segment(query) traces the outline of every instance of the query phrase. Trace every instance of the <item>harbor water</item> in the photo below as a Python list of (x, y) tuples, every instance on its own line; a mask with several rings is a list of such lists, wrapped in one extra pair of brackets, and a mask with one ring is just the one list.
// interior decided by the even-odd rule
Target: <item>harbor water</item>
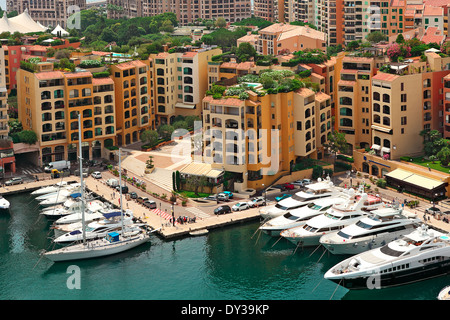
[[(377, 290), (350, 291), (322, 278), (324, 273), (344, 257), (331, 255), (322, 248), (297, 249), (289, 242), (255, 232), (259, 225), (258, 221), (212, 230), (207, 236), (191, 237), (168, 241), (153, 236), (150, 243), (117, 255), (98, 259), (60, 263), (53, 263), (40, 255), (41, 251), (52, 248), (50, 224), (44, 216), (40, 216), (36, 201), (27, 194), (5, 196), (11, 202), (11, 211), (0, 213), (0, 300), (103, 300), (107, 299), (128, 300), (337, 300), (434, 300), (441, 289), (450, 283), (450, 277), (442, 277), (396, 288)], [(79, 270), (77, 282), (71, 282), (74, 274), (72, 270)]]

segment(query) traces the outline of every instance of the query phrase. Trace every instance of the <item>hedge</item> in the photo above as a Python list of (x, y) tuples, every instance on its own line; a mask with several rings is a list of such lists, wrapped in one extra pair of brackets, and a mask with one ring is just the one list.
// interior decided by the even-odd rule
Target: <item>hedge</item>
[(109, 77), (110, 75), (109, 71), (102, 71), (104, 72), (99, 72), (91, 74), (93, 75), (93, 78), (102, 78)]
[(337, 159), (348, 162), (353, 163), (354, 161), (355, 160), (351, 157), (348, 157), (344, 155), (339, 154), (338, 156), (337, 154)]

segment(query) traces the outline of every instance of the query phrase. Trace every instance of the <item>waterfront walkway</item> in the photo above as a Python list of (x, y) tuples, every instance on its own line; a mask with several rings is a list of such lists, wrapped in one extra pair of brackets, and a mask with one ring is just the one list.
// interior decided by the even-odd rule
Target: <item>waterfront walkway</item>
[[(123, 196), (123, 208), (132, 210), (135, 217), (140, 219), (149, 225), (152, 229), (157, 230), (157, 234), (166, 239), (189, 235), (190, 232), (202, 230), (206, 229), (209, 230), (232, 224), (240, 223), (246, 221), (260, 219), (259, 209), (257, 208), (221, 215), (214, 215), (212, 211), (218, 205), (214, 204), (207, 208), (192, 206), (184, 207), (180, 205), (173, 206), (167, 202), (156, 200), (157, 205), (157, 209), (150, 209), (140, 204), (135, 200)], [(425, 215), (424, 210), (432, 206), (428, 201), (387, 189), (383, 189), (379, 188), (378, 193), (388, 204), (395, 199), (401, 203), (406, 199), (407, 201), (416, 200), (420, 201), (419, 206), (413, 209), (406, 207), (405, 210), (414, 213), (427, 224), (446, 232), (450, 232), (450, 224), (436, 218), (429, 214)], [(84, 179), (87, 188), (98, 196), (118, 207), (120, 206), (119, 195), (117, 191), (106, 185), (105, 181), (108, 177), (109, 172), (103, 172), (104, 178), (99, 180), (89, 177)], [(30, 192), (44, 186), (52, 185), (60, 181), (60, 179), (46, 179), (12, 186), (0, 187), (0, 194), (3, 195), (26, 192)], [(181, 216), (195, 217), (196, 221), (192, 223), (175, 223), (175, 226), (171, 221), (173, 215), (176, 219)], [(341, 176), (337, 176), (332, 178), (336, 185), (348, 186), (351, 179)], [(449, 211), (450, 207), (445, 202), (441, 202), (435, 206), (443, 212)], [(72, 182), (80, 182), (79, 177), (71, 176), (63, 179), (70, 183)], [(352, 178), (353, 186), (364, 180), (353, 176)], [(130, 186), (130, 191), (134, 191), (132, 186)], [(231, 206), (235, 202), (226, 204)], [(367, 178), (364, 182), (368, 183)], [(142, 192), (137, 194), (143, 195)], [(145, 195), (152, 199), (151, 196)], [(172, 207), (174, 211), (172, 215)]]

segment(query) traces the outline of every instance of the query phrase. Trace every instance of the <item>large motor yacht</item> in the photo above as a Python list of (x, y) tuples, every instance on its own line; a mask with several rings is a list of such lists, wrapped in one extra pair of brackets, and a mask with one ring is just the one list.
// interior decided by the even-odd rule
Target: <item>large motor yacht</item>
[(297, 246), (310, 246), (319, 245), (319, 241), (320, 237), (327, 233), (336, 232), (345, 227), (355, 222), (370, 213), (370, 211), (379, 208), (384, 205), (380, 197), (365, 194), (357, 195), (354, 200), (349, 200), (344, 204), (340, 204), (334, 205), (323, 214), (308, 220), (303, 226), (287, 229), (281, 232), (280, 235), (293, 243)]
[(413, 213), (403, 211), (403, 209), (398, 207), (387, 207), (374, 210), (369, 216), (361, 219), (355, 223), (348, 226), (337, 232), (324, 235), (320, 238), (320, 243), (333, 254), (348, 254), (353, 255), (382, 246), (405, 235), (410, 233), (415, 229), (420, 226), (421, 220)]
[(264, 224), (258, 228), (265, 233), (271, 236), (279, 236), (282, 231), (286, 229), (300, 226), (305, 224), (305, 222), (314, 217), (324, 213), (335, 204), (342, 203), (346, 201), (346, 197), (342, 195), (340, 196), (327, 198), (316, 200), (305, 206), (295, 209), (289, 211), (282, 215), (272, 219), (264, 223)]
[(276, 217), (280, 216), (286, 213), (287, 211), (297, 209), (305, 206), (311, 203), (316, 200), (330, 197), (339, 195), (344, 189), (335, 186), (328, 176), (324, 181), (320, 177), (316, 183), (310, 184), (305, 186), (306, 190), (297, 192), (291, 197), (282, 200), (274, 205), (268, 206), (260, 209), (260, 214), (263, 219), (272, 219)]
[(407, 284), (447, 274), (450, 272), (450, 236), (436, 230), (430, 229), (423, 225), (411, 233), (389, 243), (384, 246), (355, 255), (337, 264), (325, 273), (324, 278), (332, 281), (340, 285), (349, 289), (374, 289), (383, 288)]

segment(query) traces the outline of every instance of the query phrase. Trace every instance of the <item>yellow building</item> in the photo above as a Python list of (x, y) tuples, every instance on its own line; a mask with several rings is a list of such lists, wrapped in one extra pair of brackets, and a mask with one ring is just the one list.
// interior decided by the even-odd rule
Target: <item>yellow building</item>
[(168, 123), (172, 123), (177, 115), (188, 116), (201, 116), (201, 102), (208, 88), (208, 61), (211, 61), (212, 56), (221, 54), (222, 50), (218, 48), (204, 48), (200, 49), (190, 48), (176, 48), (172, 53), (166, 52), (149, 55), (154, 62), (153, 66), (155, 103), (156, 107), (156, 124), (159, 125)]
[[(39, 165), (53, 161), (66, 159), (71, 160), (77, 160), (78, 132), (82, 129), (83, 145), (83, 159), (99, 158), (103, 147), (115, 144), (115, 127), (114, 86), (110, 79), (94, 79), (90, 72), (69, 72), (53, 71), (53, 63), (38, 63), (35, 71), (18, 69), (18, 94), (19, 118), (25, 130), (32, 130), (37, 133), (39, 149)], [(81, 129), (78, 125), (78, 114), (81, 114)]]
[(155, 112), (154, 108), (151, 75), (152, 71), (150, 70), (152, 62), (150, 59), (147, 63), (138, 60), (128, 62), (114, 65), (111, 66), (111, 76), (115, 85), (115, 95), (117, 135), (117, 142), (119, 146), (126, 145), (140, 141), (140, 132), (149, 129), (155, 129)]
[(249, 98), (244, 100), (225, 96), (221, 99), (214, 99), (211, 95), (203, 98), (204, 152), (204, 162), (211, 164), (212, 168), (232, 173), (235, 190), (244, 190), (248, 188), (260, 189), (271, 184), (279, 177), (290, 173), (297, 161), (306, 157), (313, 158), (321, 158), (323, 154), (322, 145), (331, 130), (331, 105), (330, 96), (321, 92), (317, 94), (307, 88), (302, 88), (296, 91), (282, 93), (259, 95), (252, 91), (247, 91)]

